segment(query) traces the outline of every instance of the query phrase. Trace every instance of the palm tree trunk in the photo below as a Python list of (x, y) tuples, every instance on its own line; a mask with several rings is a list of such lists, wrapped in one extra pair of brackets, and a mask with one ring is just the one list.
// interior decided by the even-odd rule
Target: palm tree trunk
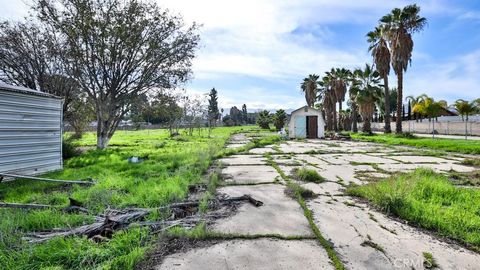
[(352, 130), (355, 134), (356, 133), (358, 132), (357, 117), (357, 105), (354, 103), (352, 103), (352, 127), (353, 125)]
[[(339, 116), (342, 110), (342, 101), (339, 101)], [(342, 127), (343, 123), (341, 121), (339, 124), (339, 130), (342, 131), (343, 129), (343, 125)], [(340, 117), (339, 118), (340, 120)]]
[(336, 104), (335, 104), (333, 112), (333, 120), (334, 130), (337, 131), (338, 131), (337, 118), (336, 108)]
[(397, 95), (397, 105), (396, 116), (397, 114), (396, 123), (396, 133), (398, 134), (402, 133), (402, 111), (403, 91), (403, 70), (400, 70), (397, 75), (398, 86)]
[(363, 121), (363, 125), (362, 130), (364, 133), (368, 133), (368, 134), (372, 133), (371, 128), (371, 122), (370, 117), (366, 116), (368, 117), (364, 117)]
[(388, 75), (385, 75), (383, 79), (384, 80), (385, 94), (385, 108), (384, 117), (385, 123), (384, 132), (387, 133), (391, 133), (390, 106), (390, 97), (388, 81)]

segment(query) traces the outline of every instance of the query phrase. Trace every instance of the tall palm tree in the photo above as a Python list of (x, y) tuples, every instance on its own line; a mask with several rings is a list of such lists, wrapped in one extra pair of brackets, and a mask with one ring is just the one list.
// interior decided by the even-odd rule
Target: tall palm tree
[(319, 83), (321, 94), (322, 106), (324, 110), (326, 118), (327, 126), (327, 130), (332, 131), (336, 129), (337, 122), (336, 119), (336, 106), (337, 98), (333, 86), (333, 76), (330, 75), (328, 71)]
[(390, 70), (390, 65), (391, 61), (390, 52), (387, 41), (387, 34), (386, 27), (382, 26), (376, 26), (375, 29), (367, 34), (367, 39), (370, 44), (369, 49), (372, 55), (375, 64), (375, 68), (383, 79), (384, 85), (384, 100), (383, 104), (384, 116), (385, 125), (384, 130), (385, 133), (391, 133), (391, 125), (390, 116), (391, 112), (390, 107), (390, 95), (389, 90), (388, 77)]
[(421, 31), (425, 26), (427, 22), (426, 18), (420, 16), (420, 7), (415, 4), (406, 6), (402, 9), (398, 8), (393, 9), (390, 14), (383, 16), (380, 20), (381, 25), (385, 28), (390, 46), (391, 54), (391, 60), (392, 66), (397, 77), (398, 88), (397, 103), (396, 133), (402, 133), (402, 119), (403, 83), (403, 73), (406, 72), (411, 59), (414, 43), (412, 37), (413, 33)]
[(367, 63), (364, 69), (356, 69), (353, 73), (354, 78), (353, 79), (352, 86), (350, 90), (352, 94), (351, 95), (355, 97), (355, 101), (359, 106), (359, 110), (362, 117), (363, 123), (362, 131), (366, 133), (372, 133), (371, 126), (371, 122), (373, 114), (375, 110), (375, 103), (381, 98), (381, 94), (382, 90), (380, 84), (380, 76), (378, 72), (372, 69), (373, 68), (369, 65)]
[(319, 80), (318, 82), (319, 76), (319, 75), (314, 74), (310, 74), (301, 84), (301, 90), (304, 92), (307, 105), (312, 108), (317, 97), (318, 86)]
[[(358, 105), (356, 101), (357, 91), (355, 90), (353, 84), (351, 88), (350, 87), (349, 96), (350, 106), (352, 111), (351, 115), (352, 119), (352, 131), (355, 133), (359, 132), (358, 131), (357, 119), (358, 113)], [(353, 76), (355, 75), (353, 74), (351, 79), (353, 83), (354, 81)]]
[[(339, 116), (342, 109), (342, 105), (345, 100), (345, 96), (346, 96), (349, 79), (351, 76), (351, 71), (347, 69), (343, 68), (337, 68), (335, 69), (331, 71), (333, 71), (334, 85), (333, 85), (337, 101), (339, 104)], [(342, 125), (339, 125), (339, 130), (343, 129)]]

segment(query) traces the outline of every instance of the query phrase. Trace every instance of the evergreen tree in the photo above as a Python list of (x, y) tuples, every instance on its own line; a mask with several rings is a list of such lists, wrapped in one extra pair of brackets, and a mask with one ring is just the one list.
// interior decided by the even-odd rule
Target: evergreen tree
[(216, 89), (212, 88), (209, 94), (208, 104), (208, 118), (210, 126), (215, 126), (216, 123), (219, 118), (220, 114), (218, 107), (218, 94)]
[(244, 124), (247, 124), (248, 120), (248, 116), (246, 104), (243, 104), (242, 109), (242, 119)]

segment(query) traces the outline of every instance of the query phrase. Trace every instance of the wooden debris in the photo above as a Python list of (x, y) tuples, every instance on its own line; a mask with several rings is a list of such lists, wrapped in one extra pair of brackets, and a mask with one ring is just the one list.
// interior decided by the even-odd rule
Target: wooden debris
[[(201, 201), (189, 201), (191, 202), (175, 203), (164, 207), (147, 209), (141, 208), (137, 208), (121, 210), (110, 210), (105, 216), (103, 220), (96, 219), (94, 223), (70, 229), (34, 233), (24, 239), (31, 243), (40, 243), (56, 237), (80, 236), (84, 235), (96, 241), (100, 242), (105, 241), (105, 238), (110, 238), (115, 231), (128, 227), (133, 224), (141, 226), (149, 226), (153, 231), (158, 232), (163, 231), (175, 226), (181, 226), (189, 228), (193, 227), (199, 222), (207, 218), (213, 219), (223, 217), (223, 214), (214, 213), (209, 215), (199, 215), (198, 210)], [(254, 199), (249, 194), (237, 197), (216, 199), (211, 202), (217, 208), (239, 202), (247, 202), (257, 207), (262, 206), (264, 202)], [(161, 221), (142, 221), (148, 215), (154, 211), (163, 210), (167, 208), (171, 209), (174, 213), (170, 219)], [(86, 209), (80, 206), (72, 205), (69, 207), (77, 207)], [(78, 202), (72, 199), (71, 203), (77, 204)]]

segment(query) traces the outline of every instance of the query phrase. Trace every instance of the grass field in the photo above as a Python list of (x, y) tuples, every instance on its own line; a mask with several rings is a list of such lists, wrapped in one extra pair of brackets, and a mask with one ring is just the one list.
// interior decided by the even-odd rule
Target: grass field
[[(92, 149), (79, 156), (67, 160), (63, 171), (51, 173), (45, 177), (60, 179), (81, 179), (92, 178), (98, 181), (95, 185), (88, 187), (75, 185), (73, 186), (24, 180), (2, 183), (0, 191), (0, 202), (33, 203), (55, 205), (59, 209), (68, 205), (68, 198), (71, 197), (81, 202), (96, 215), (108, 208), (143, 207), (155, 207), (182, 200), (188, 195), (188, 185), (201, 182), (213, 158), (220, 154), (225, 154), (223, 148), (225, 142), (231, 134), (242, 129), (252, 129), (252, 127), (241, 127), (223, 128), (215, 128), (208, 139), (206, 130), (200, 136), (196, 131), (194, 136), (181, 135), (170, 139), (166, 130), (124, 131), (117, 131), (108, 149), (101, 151), (94, 149), (95, 137), (93, 133), (88, 133), (81, 140), (74, 142), (78, 146)], [(21, 239), (30, 232), (55, 228), (67, 228), (93, 222), (93, 216), (82, 214), (68, 214), (55, 210), (22, 210), (0, 209), (0, 269), (131, 269), (141, 259), (153, 240), (146, 229), (134, 228), (115, 234), (111, 241), (97, 244), (85, 238), (74, 237), (66, 238), (58, 238), (42, 244), (30, 245)], [(126, 160), (133, 155), (142, 158), (144, 162), (133, 164)], [(148, 218), (154, 220), (159, 218), (160, 213)]]
[(348, 189), (348, 194), (366, 198), (384, 211), (406, 220), (410, 223), (432, 231), (440, 235), (457, 240), (476, 251), (480, 251), (480, 190), (454, 186), (447, 176), (436, 173), (430, 170), (418, 169), (414, 172), (393, 176), (386, 180)]
[(369, 135), (358, 133), (349, 133), (352, 138), (357, 140), (381, 143), (392, 145), (404, 145), (430, 149), (447, 151), (452, 152), (457, 152), (467, 154), (480, 154), (480, 140), (447, 139), (437, 138), (435, 139), (423, 137), (412, 137), (400, 136), (393, 134), (377, 134)]

